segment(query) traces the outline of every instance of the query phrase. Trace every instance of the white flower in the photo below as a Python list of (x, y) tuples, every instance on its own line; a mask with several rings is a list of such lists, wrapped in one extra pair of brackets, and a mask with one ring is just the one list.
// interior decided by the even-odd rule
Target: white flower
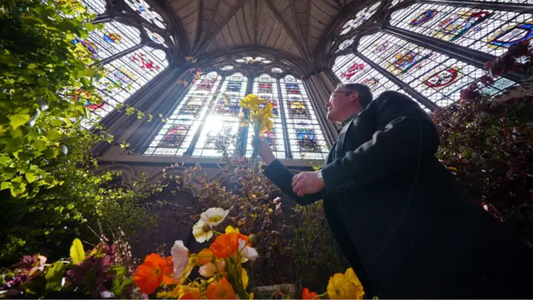
[(174, 272), (174, 276), (173, 276), (175, 280), (181, 275), (186, 268), (189, 262), (189, 249), (184, 246), (183, 241), (179, 240), (177, 240), (171, 250), (172, 259), (174, 267), (173, 272)]
[(225, 210), (222, 208), (209, 208), (209, 209), (202, 213), (201, 216), (201, 220), (213, 227), (218, 225), (222, 222), (223, 222), (226, 217), (229, 213), (229, 210)]
[(239, 250), (242, 257), (241, 262), (243, 263), (249, 260), (254, 261), (258, 258), (258, 253), (256, 249), (247, 245), (246, 241), (239, 239)]
[(199, 270), (200, 275), (204, 276), (205, 277), (210, 277), (214, 276), (216, 272), (220, 273), (224, 273), (225, 269), (225, 261), (217, 261), (215, 267), (215, 264), (211, 262), (201, 267)]
[(202, 243), (210, 239), (213, 235), (213, 231), (212, 231), (210, 226), (200, 219), (193, 227), (193, 234), (198, 243)]

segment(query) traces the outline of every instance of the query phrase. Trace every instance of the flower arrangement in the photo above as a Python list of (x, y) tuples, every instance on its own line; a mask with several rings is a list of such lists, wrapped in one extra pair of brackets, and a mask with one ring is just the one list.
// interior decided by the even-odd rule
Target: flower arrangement
[[(3, 273), (0, 286), (0, 298), (18, 298), (22, 297), (41, 298), (55, 298), (62, 297), (77, 298), (90, 296), (94, 298), (120, 298), (133, 299), (150, 296), (163, 299), (238, 299), (253, 299), (254, 295), (249, 286), (250, 279), (244, 266), (247, 262), (256, 260), (259, 256), (252, 243), (258, 238), (254, 235), (246, 236), (237, 228), (227, 225), (224, 234), (215, 230), (228, 216), (230, 211), (217, 207), (206, 209), (194, 226), (193, 233), (196, 240), (201, 243), (214, 239), (210, 246), (201, 250), (197, 254), (191, 253), (181, 240), (176, 241), (171, 250), (171, 256), (165, 257), (153, 252), (147, 256), (142, 264), (138, 266), (132, 276), (127, 267), (116, 264), (124, 261), (115, 244), (108, 244), (105, 239), (91, 251), (86, 252), (80, 240), (75, 238), (70, 249), (70, 258), (61, 260), (51, 264), (46, 264), (47, 258), (40, 255), (24, 256), (22, 261), (14, 265), (12, 270)], [(345, 273), (338, 273), (330, 277), (326, 293), (319, 295), (304, 288), (301, 295), (302, 299), (318, 299), (326, 295), (331, 299), (363, 299), (364, 290), (353, 269), (349, 268)], [(189, 278), (196, 267), (200, 276), (194, 279)], [(272, 295), (277, 296), (281, 292), (277, 292)]]
[[(144, 294), (153, 294), (158, 288), (163, 287), (155, 294), (159, 298), (199, 299), (236, 299), (237, 295), (241, 299), (253, 298), (253, 293), (248, 294), (247, 290), (249, 279), (247, 272), (243, 264), (249, 261), (254, 261), (258, 256), (257, 252), (251, 245), (255, 237), (241, 234), (238, 228), (227, 226), (224, 233), (217, 232), (215, 228), (223, 222), (230, 212), (218, 207), (208, 209), (202, 213), (200, 218), (193, 228), (193, 235), (199, 243), (203, 243), (215, 237), (209, 248), (205, 248), (197, 254), (189, 254), (189, 250), (185, 246), (181, 240), (177, 241), (171, 250), (171, 255), (166, 258), (154, 253), (147, 256), (143, 264), (138, 267), (132, 279)], [(201, 277), (191, 280), (189, 276), (195, 267), (199, 267), (199, 273)]]

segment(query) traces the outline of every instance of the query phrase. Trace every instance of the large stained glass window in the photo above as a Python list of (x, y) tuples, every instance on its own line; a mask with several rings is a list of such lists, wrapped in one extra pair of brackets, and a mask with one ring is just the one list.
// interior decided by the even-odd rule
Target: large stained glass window
[(406, 8), (393, 12), (390, 21), (391, 25), (417, 33), (450, 42), (471, 49), (495, 55), (501, 55), (511, 46), (520, 42), (533, 38), (533, 15), (529, 13), (524, 13), (495, 10), (423, 3), (417, 3)]
[(352, 31), (357, 28), (372, 16), (376, 11), (381, 3), (380, 1), (373, 3), (362, 9), (357, 13), (356, 13), (355, 17), (351, 19), (347, 22), (345, 24), (342, 28), (340, 34), (343, 35), (348, 33)]
[[(116, 105), (125, 101), (134, 93), (154, 78), (168, 66), (167, 53), (163, 51), (142, 44), (142, 31), (146, 32), (150, 41), (168, 48), (170, 39), (163, 33), (158, 33), (133, 22), (127, 25), (118, 21), (103, 22), (103, 28), (92, 31), (86, 39), (75, 38), (72, 42), (76, 44), (80, 44), (91, 52), (94, 58), (105, 62), (104, 67), (108, 70), (108, 75), (98, 83), (103, 97), (103, 103), (97, 104), (86, 102), (86, 107), (89, 112), (89, 118), (83, 122), (85, 127), (91, 127), (97, 121), (104, 117), (115, 109)], [(128, 5), (137, 7), (143, 17), (147, 14), (153, 17), (146, 19), (165, 29), (162, 17), (143, 1), (133, 1), (127, 0)], [(105, 13), (107, 8), (113, 8), (113, 3), (102, 0), (82, 0), (90, 12), (97, 14)], [(120, 87), (110, 92), (103, 92), (105, 87), (118, 86)], [(81, 90), (79, 100), (84, 98)]]
[(219, 87), (221, 79), (214, 71), (205, 75), (192, 86), (186, 95), (147, 149), (143, 155), (174, 156), (182, 156), (187, 150), (193, 141), (195, 134), (200, 128), (205, 117), (208, 112), (208, 108), (213, 101), (216, 89)]
[[(221, 157), (222, 153), (216, 149), (216, 143), (218, 138), (223, 135), (236, 136), (239, 130), (239, 116), (240, 109), (239, 100), (245, 96), (247, 85), (247, 78), (240, 73), (237, 73), (230, 76), (226, 77), (221, 86), (220, 93), (224, 93), (229, 97), (231, 104), (228, 106), (225, 102), (225, 100), (221, 95), (217, 95), (216, 100), (210, 107), (210, 112), (205, 120), (197, 143), (192, 154), (193, 157)], [(228, 150), (233, 150), (233, 143)]]
[(302, 159), (323, 160), (327, 157), (328, 151), (327, 146), (315, 113), (307, 96), (307, 94), (301, 81), (296, 79), (292, 75), (288, 75), (280, 80), (284, 109), (291, 152), (294, 159)]
[(125, 0), (125, 3), (134, 11), (143, 18), (148, 21), (162, 29), (166, 28), (165, 22), (162, 16), (157, 12), (148, 4), (143, 0)]
[[(353, 54), (348, 54), (350, 55), (341, 56), (337, 58), (333, 67), (333, 71), (342, 83), (358, 83), (366, 85), (370, 88), (375, 100), (383, 91), (396, 91), (407, 95), (407, 93), (379, 72), (368, 65), (358, 57)], [(421, 104), (417, 102), (428, 114), (430, 110)]]
[[(438, 105), (445, 106), (459, 99), (461, 89), (484, 74), (483, 70), (439, 53), (401, 39), (383, 32), (363, 37), (358, 48), (362, 55), (370, 59), (404, 82)], [(484, 91), (490, 94), (496, 94), (515, 84), (506, 78), (499, 78), (493, 87)]]
[[(264, 74), (255, 78), (253, 86), (253, 93), (258, 95), (262, 99), (269, 101), (273, 106), (273, 112), (274, 116), (273, 121), (274, 125), (272, 130), (265, 133), (263, 136), (266, 141), (270, 146), (276, 158), (285, 159), (285, 144), (283, 134), (283, 127), (279, 107), (279, 92), (277, 80), (268, 75)], [(250, 125), (248, 133), (246, 153), (250, 157), (252, 153), (252, 145), (251, 145), (253, 133), (253, 129)]]

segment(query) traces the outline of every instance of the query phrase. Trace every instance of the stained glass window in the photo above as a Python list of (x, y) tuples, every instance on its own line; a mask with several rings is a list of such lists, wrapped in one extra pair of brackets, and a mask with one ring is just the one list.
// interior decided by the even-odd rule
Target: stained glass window
[(173, 156), (180, 156), (185, 153), (193, 140), (195, 134), (199, 129), (208, 112), (208, 107), (213, 101), (216, 90), (220, 84), (221, 78), (214, 72), (202, 76), (190, 89), (186, 95), (144, 153), (144, 155)]
[[(201, 157), (221, 157), (222, 153), (216, 149), (216, 145), (217, 139), (223, 134), (228, 134), (231, 136), (236, 136), (239, 130), (239, 119), (238, 115), (240, 111), (239, 100), (245, 96), (247, 84), (247, 78), (239, 73), (229, 76), (223, 81), (220, 92), (226, 94), (230, 99), (231, 105), (228, 107), (225, 102), (225, 99), (220, 95), (216, 96), (216, 100), (210, 107), (209, 114), (205, 120), (204, 124), (197, 143), (193, 152), (192, 156)], [(233, 150), (233, 144), (228, 150)]]
[(377, 2), (372, 4), (362, 9), (356, 14), (354, 18), (345, 23), (340, 33), (342, 35), (346, 34), (360, 26), (361, 24), (367, 20), (374, 14), (381, 3), (380, 1)]
[[(461, 89), (484, 74), (483, 70), (452, 58), (445, 55), (414, 44), (385, 33), (379, 33), (361, 38), (359, 48), (360, 53), (370, 59), (404, 82), (438, 105), (445, 106), (459, 99)], [(515, 83), (505, 78), (499, 78), (493, 88), (484, 91), (490, 94), (498, 93)], [(352, 72), (356, 70), (362, 66), (355, 66)]]
[(141, 43), (140, 32), (137, 28), (117, 22), (112, 22), (108, 23), (104, 23), (104, 27), (102, 31), (97, 29), (91, 32), (87, 40), (83, 41), (76, 39), (76, 41), (81, 43), (94, 54), (95, 58), (104, 59), (116, 54), (134, 47)]
[[(122, 103), (143, 86), (150, 81), (168, 66), (168, 60), (164, 51), (141, 45), (141, 30), (145, 30), (150, 41), (168, 48), (166, 35), (152, 31), (147, 28), (142, 28), (140, 24), (124, 24), (118, 21), (103, 22), (103, 28), (92, 31), (86, 39), (75, 38), (72, 43), (81, 45), (90, 51), (95, 59), (106, 60), (104, 67), (108, 70), (108, 75), (98, 83), (104, 102), (100, 104), (86, 103), (85, 105), (89, 112), (89, 119), (84, 121), (84, 127), (92, 127), (95, 120), (100, 119), (113, 111), (118, 103)], [(164, 23), (161, 16), (142, 0), (125, 0), (131, 8), (137, 7), (139, 13), (148, 20), (164, 29)], [(112, 2), (108, 3), (104, 0), (82, 0), (90, 12), (100, 14), (105, 13), (107, 8), (113, 8)], [(103, 90), (119, 84), (119, 88), (109, 92)], [(80, 100), (85, 98), (81, 90), (80, 95), (76, 95)]]
[[(374, 99), (376, 99), (383, 91), (396, 91), (407, 95), (407, 93), (379, 72), (368, 65), (358, 57), (353, 54), (348, 54), (350, 55), (341, 56), (337, 58), (333, 67), (333, 71), (342, 83), (358, 83), (366, 85), (371, 89)], [(429, 109), (417, 102), (425, 111), (429, 113)]]
[(498, 56), (506, 52), (509, 47), (517, 43), (533, 38), (533, 15), (529, 13), (523, 13), (476, 8), (460, 7), (445, 5), (418, 3), (392, 13), (391, 20), (391, 25), (414, 32), (446, 41), (471, 49), (480, 51)]
[(322, 160), (326, 158), (328, 151), (326, 143), (317, 119), (316, 115), (308, 98), (307, 94), (301, 81), (296, 79), (290, 74), (280, 80), (281, 86), (281, 91), (284, 107), (284, 112), (286, 120), (291, 152), (294, 159), (307, 159)]
[(233, 70), (234, 68), (234, 66), (230, 65), (228, 65), (221, 68), (222, 71), (226, 71)]
[(166, 28), (165, 22), (161, 15), (157, 12), (149, 5), (143, 0), (125, 0), (125, 3), (138, 14), (143, 18), (148, 21), (162, 29)]
[(245, 57), (239, 58), (235, 60), (235, 61), (239, 63), (252, 64), (267, 64), (273, 62), (263, 57), (253, 57), (247, 56)]
[(341, 51), (347, 48), (353, 44), (354, 39), (352, 37), (351, 39), (345, 40), (341, 43), (339, 44), (338, 51)]
[[(272, 130), (263, 134), (266, 141), (270, 146), (276, 158), (285, 159), (285, 144), (283, 134), (283, 127), (281, 117), (279, 113), (279, 96), (277, 80), (268, 75), (264, 74), (255, 78), (253, 88), (253, 93), (258, 95), (262, 99), (269, 101), (273, 106), (273, 114), (274, 116), (273, 121), (274, 125)], [(253, 132), (252, 127), (249, 127), (247, 145), (247, 156), (251, 156), (252, 152), (252, 148), (251, 144)], [(270, 87), (265, 90), (264, 86)]]
[[(100, 82), (101, 90), (104, 100), (103, 104), (99, 105), (94, 105), (87, 102), (87, 107), (90, 111), (90, 118), (93, 120), (103, 117), (115, 109), (117, 103), (122, 103), (140, 88), (151, 80), (169, 65), (168, 64), (164, 51), (145, 46), (138, 50), (114, 60), (105, 66), (108, 71), (108, 76)], [(102, 90), (106, 86), (112, 86), (119, 85), (120, 87), (108, 94)], [(88, 122), (86, 126), (91, 126)]]
[(278, 73), (278, 74), (283, 72), (283, 69), (276, 67), (275, 67), (270, 70), (274, 73)]
[(95, 14), (103, 14), (106, 10), (106, 3), (105, 1), (97, 0), (82, 0), (82, 3), (87, 7), (89, 12)]

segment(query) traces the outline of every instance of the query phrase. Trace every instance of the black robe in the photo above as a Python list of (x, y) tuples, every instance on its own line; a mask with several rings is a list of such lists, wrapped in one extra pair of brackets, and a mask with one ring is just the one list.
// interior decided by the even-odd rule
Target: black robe
[(439, 142), (437, 130), (430, 117), (414, 101), (400, 93), (388, 91), (381, 94), (343, 128), (322, 169), (325, 187), (322, 192), (301, 197), (293, 193), (291, 185), (293, 174), (276, 159), (265, 169), (264, 174), (286, 194), (300, 204), (305, 205), (323, 199), (327, 220), (338, 243), (363, 284), (368, 295), (388, 298), (533, 298), (533, 254), (520, 239), (463, 192), (452, 175), (435, 157)]

